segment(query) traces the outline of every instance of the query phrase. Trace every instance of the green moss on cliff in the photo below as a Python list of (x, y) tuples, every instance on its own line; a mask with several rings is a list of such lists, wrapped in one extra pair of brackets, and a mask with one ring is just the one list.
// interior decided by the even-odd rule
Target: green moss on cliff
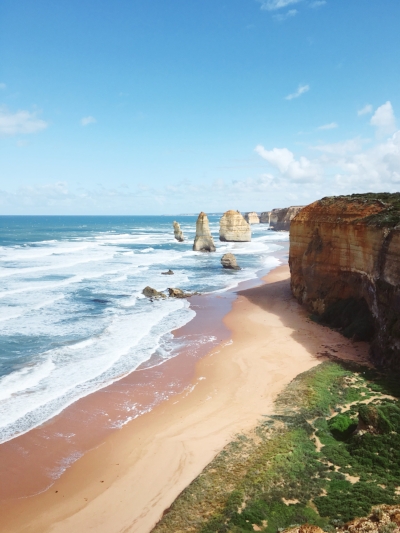
[[(400, 486), (400, 403), (381, 394), (400, 394), (398, 382), (381, 377), (371, 369), (333, 363), (323, 364), (297, 377), (276, 400), (278, 415), (266, 418), (251, 434), (237, 436), (189, 486), (174, 503), (154, 530), (155, 533), (241, 533), (254, 530), (254, 525), (261, 531), (272, 533), (294, 524), (308, 523), (318, 525), (328, 531), (357, 515), (367, 515), (372, 505), (397, 502), (396, 487)], [(354, 435), (359, 416), (372, 423), (371, 429)], [(320, 452), (315, 444), (319, 441), (322, 446)]]
[(386, 227), (391, 228), (400, 224), (400, 193), (366, 193), (362, 194), (354, 194), (346, 196), (325, 197), (320, 202), (324, 205), (330, 205), (339, 201), (350, 203), (355, 202), (360, 202), (367, 205), (372, 205), (377, 204), (384, 209), (378, 213), (353, 222), (365, 221), (364, 222), (369, 225), (375, 225), (381, 227)]

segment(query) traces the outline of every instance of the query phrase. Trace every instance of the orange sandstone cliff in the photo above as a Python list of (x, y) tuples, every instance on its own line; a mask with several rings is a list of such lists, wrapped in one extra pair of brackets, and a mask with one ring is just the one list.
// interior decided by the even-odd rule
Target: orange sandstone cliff
[(339, 329), (347, 336), (359, 340), (371, 340), (371, 355), (376, 364), (400, 370), (400, 193), (370, 193), (347, 196), (327, 197), (303, 208), (291, 222), (289, 263), (291, 274), (291, 286), (294, 296), (312, 312), (316, 320)]

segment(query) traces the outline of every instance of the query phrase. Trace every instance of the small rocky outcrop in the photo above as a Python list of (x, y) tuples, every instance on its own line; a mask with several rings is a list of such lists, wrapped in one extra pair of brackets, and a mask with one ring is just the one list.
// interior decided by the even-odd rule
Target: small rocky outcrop
[(223, 268), (236, 270), (240, 270), (242, 268), (237, 265), (236, 257), (231, 253), (225, 253), (221, 259), (221, 263), (223, 267)]
[(185, 292), (182, 290), (178, 288), (168, 288), (169, 296), (175, 298), (187, 298), (200, 293), (195, 292), (193, 293)]
[(260, 219), (257, 213), (255, 212), (247, 212), (249, 213), (245, 213), (244, 217), (247, 222), (251, 225), (252, 224), (258, 224), (260, 223)]
[(196, 224), (196, 234), (193, 247), (193, 251), (211, 252), (215, 252), (216, 250), (214, 243), (213, 238), (210, 231), (208, 217), (204, 212), (201, 212), (198, 217)]
[(270, 219), (271, 211), (265, 211), (267, 212), (262, 212), (260, 216), (260, 223), (270, 223)]
[(163, 275), (174, 275), (174, 273), (170, 268), (168, 271), (160, 273)]
[(181, 242), (185, 241), (184, 240), (183, 232), (181, 230), (180, 225), (178, 222), (174, 221), (173, 224), (174, 232), (174, 236), (177, 241)]
[(143, 289), (142, 293), (144, 296), (151, 299), (166, 298), (166, 295), (161, 292), (160, 292), (149, 286), (147, 286)]
[(220, 220), (220, 228), (219, 235), (220, 241), (229, 242), (247, 242), (251, 241), (251, 229), (249, 223), (244, 218), (239, 211), (229, 210), (223, 214)]
[(292, 207), (274, 209), (270, 212), (269, 219), (270, 228), (276, 231), (289, 231), (290, 229), (291, 222), (298, 213), (302, 210), (304, 206), (290, 206)]

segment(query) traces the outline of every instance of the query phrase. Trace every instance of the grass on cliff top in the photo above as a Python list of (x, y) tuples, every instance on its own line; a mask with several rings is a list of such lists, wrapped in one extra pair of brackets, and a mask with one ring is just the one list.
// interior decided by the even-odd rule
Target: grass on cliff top
[[(400, 388), (396, 381), (383, 378), (368, 368), (326, 362), (296, 378), (276, 400), (277, 415), (265, 418), (250, 434), (237, 436), (180, 495), (154, 529), (153, 533), (238, 533), (257, 530), (272, 533), (295, 524), (309, 523), (317, 525), (328, 531), (354, 517), (367, 515), (372, 505), (398, 502), (396, 491), (400, 484), (400, 404), (396, 398), (400, 396)], [(377, 427), (375, 431), (358, 436), (353, 435), (360, 412), (364, 419)], [(317, 448), (317, 441), (322, 447), (320, 452)], [(394, 399), (384, 396), (393, 395)]]
[(329, 204), (338, 200), (351, 202), (356, 200), (368, 204), (372, 204), (378, 202), (385, 207), (380, 213), (370, 216), (364, 219), (368, 225), (375, 225), (381, 227), (393, 227), (400, 224), (400, 193), (365, 193), (363, 194), (354, 194), (346, 196), (330, 197), (326, 197), (321, 200), (322, 203), (327, 203)]

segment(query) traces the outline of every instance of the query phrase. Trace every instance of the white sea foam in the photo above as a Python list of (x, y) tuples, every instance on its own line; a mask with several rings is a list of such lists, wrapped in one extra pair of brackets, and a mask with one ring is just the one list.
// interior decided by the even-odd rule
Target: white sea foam
[[(272, 253), (280, 248), (278, 242), (287, 239), (286, 235), (267, 231), (265, 227), (253, 227), (253, 240), (249, 243), (219, 243), (218, 238), (218, 224), (213, 221), (211, 227), (217, 247), (217, 254), (204, 254), (192, 251), (191, 244), (194, 234), (194, 225), (182, 224), (187, 241), (180, 244), (168, 233), (153, 225), (135, 233), (111, 231), (63, 240), (50, 240), (22, 245), (0, 247), (0, 319), (2, 330), (0, 349), (7, 355), (0, 360), (7, 362), (0, 381), (0, 442), (6, 441), (44, 422), (78, 399), (126, 375), (150, 358), (156, 350), (159, 357), (168, 358), (177, 352), (177, 344), (169, 332), (187, 323), (195, 314), (186, 301), (170, 300), (151, 302), (142, 296), (142, 289), (148, 285), (164, 291), (170, 286), (203, 292), (213, 292), (235, 287), (238, 283), (255, 277), (257, 270), (271, 268), (279, 263)], [(234, 253), (243, 269), (236, 272), (221, 269), (220, 256), (227, 251)], [(200, 334), (183, 340), (194, 353), (202, 343), (212, 343), (216, 340)], [(175, 276), (163, 276), (161, 272), (170, 268), (174, 270)]]

